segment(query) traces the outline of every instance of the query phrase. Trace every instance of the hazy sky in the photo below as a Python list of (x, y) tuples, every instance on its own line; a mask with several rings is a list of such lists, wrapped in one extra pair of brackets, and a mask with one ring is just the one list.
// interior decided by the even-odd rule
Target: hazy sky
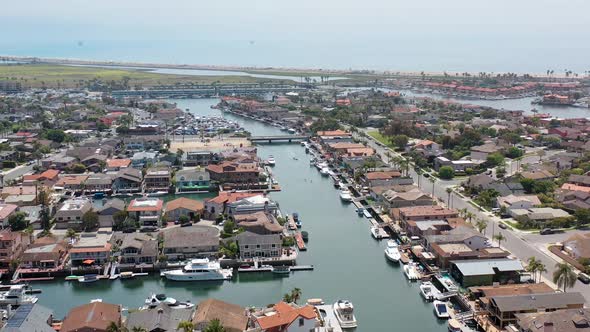
[[(258, 58), (272, 65), (313, 65), (314, 61), (302, 59), (315, 56), (320, 66), (331, 65), (328, 56), (351, 57), (345, 61), (335, 59), (335, 67), (349, 66), (382, 68), (387, 65), (387, 58), (393, 58), (392, 62), (419, 68), (421, 60), (428, 69), (437, 65), (437, 58), (456, 67), (463, 62), (484, 66), (508, 61), (527, 63), (540, 56), (538, 69), (551, 65), (568, 66), (581, 70), (590, 66), (590, 48), (587, 41), (590, 36), (590, 0), (551, 1), (547, 0), (448, 0), (363, 0), (303, 0), (287, 2), (274, 0), (232, 1), (164, 1), (114, 0), (92, 1), (69, 0), (35, 1), (20, 0), (0, 5), (0, 53), (38, 53), (31, 55), (90, 56), (90, 51), (47, 49), (52, 45), (58, 47), (82, 41), (90, 47), (95, 42), (127, 42), (130, 48), (141, 43), (170, 44), (174, 42), (203, 43), (197, 52), (219, 53), (217, 57), (195, 55), (195, 61), (185, 53), (193, 49), (170, 47), (170, 54), (157, 50), (158, 55), (136, 54), (137, 60), (169, 59), (188, 62), (212, 61), (218, 58), (224, 63), (261, 65), (253, 54), (235, 54), (231, 57), (224, 53), (236, 51), (235, 46), (243, 44), (257, 45)], [(96, 55), (129, 58), (123, 51), (101, 49)], [(274, 53), (278, 59), (271, 58), (267, 53)]]

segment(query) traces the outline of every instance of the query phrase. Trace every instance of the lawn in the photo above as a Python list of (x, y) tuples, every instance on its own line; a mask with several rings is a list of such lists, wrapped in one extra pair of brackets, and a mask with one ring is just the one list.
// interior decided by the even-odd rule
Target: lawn
[(385, 145), (393, 149), (395, 146), (384, 136), (377, 130), (373, 130), (375, 131), (371, 131), (367, 132), (368, 135), (372, 137), (376, 140)]

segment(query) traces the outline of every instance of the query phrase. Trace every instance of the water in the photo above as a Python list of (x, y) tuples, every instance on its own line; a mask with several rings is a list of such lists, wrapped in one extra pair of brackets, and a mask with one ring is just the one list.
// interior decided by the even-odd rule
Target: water
[[(272, 197), (278, 201), (282, 210), (287, 213), (298, 212), (303, 220), (303, 229), (309, 232), (308, 251), (301, 254), (298, 260), (299, 264), (313, 264), (316, 270), (296, 272), (286, 279), (268, 274), (253, 274), (239, 275), (232, 281), (219, 284), (167, 282), (156, 276), (139, 278), (132, 280), (101, 281), (93, 284), (83, 284), (60, 281), (34, 283), (32, 287), (44, 289), (39, 302), (54, 309), (57, 317), (61, 317), (73, 306), (85, 303), (95, 298), (133, 308), (141, 305), (150, 292), (163, 292), (180, 300), (189, 300), (196, 302), (212, 297), (246, 306), (262, 306), (279, 301), (283, 294), (295, 287), (302, 288), (303, 299), (320, 297), (331, 303), (339, 299), (349, 299), (354, 303), (359, 326), (358, 331), (384, 331), (393, 328), (402, 331), (445, 331), (445, 325), (434, 317), (431, 304), (424, 302), (419, 294), (418, 284), (408, 284), (399, 265), (393, 265), (386, 260), (383, 253), (385, 242), (377, 242), (370, 235), (367, 219), (357, 216), (352, 205), (346, 205), (341, 202), (331, 180), (320, 175), (316, 168), (309, 166), (309, 156), (299, 144), (273, 144), (259, 146), (259, 154), (263, 159), (272, 154), (277, 162), (273, 172), (283, 188), (282, 192), (272, 193)], [(175, 100), (180, 108), (187, 108), (200, 115), (219, 115), (219, 111), (209, 108), (217, 101), (212, 99)], [(256, 135), (269, 135), (282, 133), (278, 129), (261, 123), (231, 115), (223, 115), (237, 121), (245, 128)]]

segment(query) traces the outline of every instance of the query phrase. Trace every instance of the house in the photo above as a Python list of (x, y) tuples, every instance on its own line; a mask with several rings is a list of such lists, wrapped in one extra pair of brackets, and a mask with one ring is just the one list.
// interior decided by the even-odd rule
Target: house
[(420, 220), (436, 220), (448, 218), (453, 218), (458, 217), (458, 211), (454, 209), (449, 209), (439, 206), (412, 206), (410, 207), (404, 207), (397, 209), (393, 209), (394, 216), (396, 215), (399, 220), (404, 223), (411, 220), (417, 221)]
[(496, 153), (501, 151), (501, 148), (499, 147), (494, 143), (487, 143), (482, 145), (478, 146), (471, 147), (470, 151), (471, 153), (470, 154), (471, 160), (487, 160), (487, 157), (491, 154)]
[(62, 175), (59, 179), (54, 186), (54, 190), (63, 190), (77, 193), (82, 192), (84, 183), (88, 177), (88, 175)]
[(146, 192), (154, 192), (163, 191), (167, 192), (170, 188), (171, 182), (171, 173), (170, 169), (163, 167), (157, 167), (148, 169), (144, 177), (144, 187)]
[(264, 194), (243, 198), (234, 202), (227, 204), (227, 213), (232, 216), (242, 214), (247, 214), (262, 211), (269, 213), (276, 214), (278, 210), (278, 204), (270, 199), (269, 197)]
[(124, 264), (132, 264), (136, 265), (143, 264), (152, 264), (156, 263), (158, 254), (158, 241), (156, 238), (144, 233), (122, 233), (114, 237), (114, 241), (120, 249), (119, 263)]
[(36, 193), (38, 189), (34, 186), (6, 186), (8, 187), (3, 187), (0, 196), (1, 200), (5, 200), (9, 197), (14, 196), (27, 195), (31, 195), (35, 196)]
[(368, 172), (361, 177), (361, 181), (364, 186), (372, 187), (374, 182), (388, 182), (401, 177), (401, 173), (396, 170), (386, 170), (382, 171), (376, 171)]
[(106, 263), (110, 260), (111, 246), (110, 242), (112, 234), (110, 233), (82, 233), (78, 241), (74, 244), (70, 250), (70, 262), (73, 267), (82, 266), (95, 265), (100, 266)]
[(491, 177), (489, 175), (483, 174), (476, 174), (478, 175), (473, 175), (469, 177), (467, 181), (463, 183), (464, 186), (468, 188), (472, 188), (478, 190), (483, 190), (488, 188), (495, 180)]
[(0, 221), (2, 228), (5, 228), (9, 227), (9, 218), (18, 211), (18, 206), (14, 204), (8, 204), (0, 203)]
[(113, 322), (120, 326), (122, 321), (121, 312), (121, 306), (104, 302), (93, 302), (91, 303), (82, 305), (75, 307), (68, 312), (62, 323), (60, 330), (62, 332), (109, 332), (108, 326)]
[(571, 332), (586, 332), (590, 331), (590, 309), (586, 308), (579, 309), (569, 309), (547, 312), (519, 313), (515, 314), (516, 321), (514, 324), (518, 331), (527, 332), (543, 332), (548, 331)]
[(137, 169), (131, 168), (123, 168), (118, 171), (113, 177), (113, 181), (112, 188), (114, 193), (134, 193), (142, 191), (143, 181), (143, 175), (141, 171)]
[(590, 187), (590, 176), (586, 175), (583, 175), (571, 174), (568, 178), (567, 182), (570, 183), (581, 186), (585, 186)]
[(149, 152), (144, 151), (140, 152), (137, 152), (133, 155), (131, 159), (132, 161), (131, 165), (135, 168), (140, 169), (147, 167), (156, 163), (157, 159), (157, 153), (153, 152)]
[(502, 196), (497, 198), (497, 207), (505, 207), (508, 213), (514, 217), (512, 211), (516, 209), (528, 209), (542, 205), (540, 199), (535, 195), (530, 195), (516, 196), (511, 194), (507, 196)]
[(252, 314), (251, 319), (254, 326), (262, 332), (277, 332), (282, 331), (286, 332), (301, 331), (313, 331), (319, 324), (316, 312), (313, 306), (309, 305), (301, 307), (295, 304), (288, 304), (284, 302), (279, 302), (271, 308), (262, 309), (261, 311), (256, 311)]
[(13, 232), (8, 229), (2, 229), (0, 232), (0, 273), (6, 273), (10, 268), (11, 262), (19, 258), (26, 249), (31, 243), (31, 237), (23, 232)]
[(450, 271), (452, 277), (463, 287), (467, 287), (483, 285), (492, 285), (495, 281), (501, 284), (514, 283), (520, 282), (520, 274), (524, 269), (520, 261), (512, 259), (505, 258), (503, 259), (462, 260), (458, 261), (452, 261)]
[(184, 169), (176, 172), (175, 176), (177, 193), (182, 192), (198, 192), (209, 191), (211, 188), (210, 177), (209, 173), (203, 170), (199, 169)]
[(489, 298), (489, 304), (487, 309), (489, 314), (490, 319), (494, 325), (503, 328), (510, 324), (513, 324), (517, 322), (516, 314), (544, 312), (558, 312), (562, 310), (573, 309), (582, 309), (585, 302), (584, 297), (578, 292), (561, 293), (549, 292), (551, 293), (544, 293), (521, 295), (493, 296)]
[(245, 231), (235, 236), (234, 238), (238, 245), (241, 259), (264, 258), (276, 258), (281, 257), (282, 251), (282, 238), (280, 234), (265, 234), (263, 235), (254, 233), (249, 231)]
[(558, 127), (554, 128), (549, 128), (548, 133), (551, 135), (558, 135), (562, 138), (569, 139), (579, 139), (585, 135), (581, 130), (573, 128), (565, 127)]
[(123, 200), (116, 198), (108, 200), (102, 207), (97, 209), (99, 223), (99, 227), (112, 227), (114, 223), (113, 215), (117, 213), (125, 210), (125, 203)]
[(284, 228), (279, 223), (274, 215), (270, 213), (263, 211), (259, 211), (252, 213), (246, 214), (234, 215), (234, 220), (237, 226), (244, 229), (244, 230), (263, 235), (268, 234), (281, 234)]
[(141, 310), (130, 311), (126, 321), (129, 332), (134, 328), (142, 328), (148, 332), (172, 332), (181, 331), (177, 329), (180, 322), (187, 321), (191, 321), (194, 309), (192, 308), (175, 308), (166, 304), (162, 303), (156, 306)]
[(81, 162), (87, 169), (92, 171), (95, 172), (102, 172), (104, 167), (104, 165), (106, 165), (107, 156), (103, 154), (93, 154), (81, 160)]
[(408, 191), (403, 192), (399, 192), (392, 190), (388, 190), (382, 194), (382, 200), (387, 208), (396, 208), (416, 206), (433, 206), (433, 201), (431, 196), (423, 192), (419, 189), (415, 188)]
[(207, 214), (212, 218), (214, 218), (221, 214), (226, 213), (227, 205), (242, 199), (259, 195), (255, 193), (244, 192), (222, 191), (215, 197), (205, 201), (205, 209)]
[(106, 168), (107, 172), (117, 172), (120, 170), (131, 166), (131, 159), (107, 159), (106, 162)]
[(0, 331), (5, 332), (55, 332), (52, 326), (54, 316), (52, 311), (49, 309), (36, 303), (28, 303), (20, 305), (19, 307), (10, 314), (4, 326)]
[(108, 174), (97, 173), (95, 174), (90, 174), (84, 183), (84, 191), (88, 193), (110, 193), (112, 190), (112, 186), (113, 180), (112, 176)]
[(192, 321), (197, 331), (203, 331), (212, 320), (216, 319), (220, 321), (226, 332), (242, 332), (247, 330), (249, 318), (248, 317), (246, 308), (219, 300), (210, 298), (200, 302), (198, 306)]
[(23, 175), (23, 185), (32, 186), (40, 186), (51, 187), (59, 180), (58, 176), (60, 171), (58, 170), (49, 169), (39, 174), (27, 175)]
[(65, 229), (69, 228), (78, 229), (82, 226), (82, 218), (84, 214), (92, 210), (92, 203), (86, 198), (81, 197), (70, 199), (65, 201), (62, 205), (57, 211), (54, 217), (55, 221), (56, 219), (55, 227), (59, 229)]
[(210, 151), (187, 151), (184, 157), (183, 162), (183, 166), (187, 167), (188, 166), (206, 166), (210, 164), (214, 164), (219, 162), (220, 160), (218, 155)]
[(416, 236), (423, 237), (429, 235), (441, 234), (441, 232), (447, 231), (451, 229), (451, 227), (447, 221), (443, 219), (437, 220), (422, 220), (418, 221), (414, 220), (408, 220), (406, 223), (406, 230), (409, 236)]
[(69, 168), (75, 164), (77, 160), (73, 157), (65, 156), (52, 156), (41, 161), (41, 164), (44, 169), (50, 169), (65, 170)]
[[(23, 252), (20, 259), (21, 263), (19, 266), (20, 269), (38, 269), (42, 271), (52, 270), (53, 273), (58, 270), (65, 262), (65, 258), (67, 257), (68, 249), (66, 245), (63, 241), (57, 241), (56, 239), (52, 239), (49, 243), (45, 243), (42, 241), (37, 241), (28, 249)], [(26, 273), (28, 271), (22, 271), (22, 273)]]
[(486, 247), (488, 248), (474, 250), (468, 245), (462, 242), (457, 243), (432, 243), (430, 246), (435, 261), (437, 266), (444, 269), (448, 269), (452, 261), (469, 260), (475, 260), (496, 259), (509, 257), (510, 253), (497, 247)]
[(143, 198), (138, 198), (131, 201), (127, 209), (128, 216), (133, 219), (139, 221), (140, 225), (144, 226), (148, 226), (161, 225), (161, 219), (163, 211), (163, 202), (161, 199), (145, 197)]
[(549, 180), (553, 180), (556, 176), (550, 172), (546, 170), (542, 169), (538, 170), (536, 170), (521, 172), (521, 174), (522, 178), (529, 179), (537, 181)]
[(187, 216), (190, 220), (194, 220), (196, 216), (201, 216), (204, 210), (204, 206), (203, 202), (197, 200), (191, 199), (185, 197), (181, 197), (170, 201), (166, 204), (166, 212), (165, 216), (166, 220), (171, 221), (178, 221), (180, 216)]
[(234, 161), (225, 161), (219, 164), (213, 165), (211, 164), (206, 167), (207, 172), (209, 172), (211, 180), (217, 181), (221, 183), (233, 184), (238, 187), (246, 187), (249, 185), (259, 183), (259, 178), (260, 170), (257, 162), (253, 161), (243, 161), (236, 162)]
[(441, 155), (443, 152), (440, 148), (439, 144), (433, 141), (429, 140), (422, 140), (417, 142), (412, 146), (408, 148), (422, 154), (425, 158), (431, 157), (435, 157)]
[(434, 244), (442, 245), (443, 244), (466, 244), (471, 250), (478, 251), (489, 248), (489, 243), (487, 238), (473, 228), (465, 226), (458, 226), (451, 230), (437, 235), (428, 235), (424, 237), (425, 243), (425, 247), (432, 252)]
[[(125, 137), (123, 141), (126, 150), (131, 151), (145, 151), (152, 150), (156, 151), (160, 150), (163, 145), (164, 141), (164, 137), (160, 135), (137, 135), (133, 136)], [(149, 130), (148, 125), (144, 128)]]
[(217, 254), (219, 249), (219, 231), (216, 227), (194, 225), (190, 227), (177, 227), (163, 230), (160, 234), (163, 234), (163, 246), (162, 253), (169, 261), (184, 260), (190, 258), (209, 257)]
[(441, 156), (435, 158), (434, 163), (434, 169), (439, 172), (440, 167), (445, 166), (450, 166), (456, 172), (464, 172), (469, 168), (473, 169), (475, 167), (479, 164), (474, 161), (468, 160), (449, 160), (448, 158)]
[(546, 223), (558, 218), (566, 218), (572, 216), (565, 210), (546, 207), (542, 208), (516, 209), (512, 209), (510, 213), (515, 219), (519, 221), (524, 220), (532, 221), (540, 223)]
[(563, 242), (564, 251), (577, 260), (582, 259), (590, 259), (590, 233), (580, 234), (579, 233), (571, 236)]

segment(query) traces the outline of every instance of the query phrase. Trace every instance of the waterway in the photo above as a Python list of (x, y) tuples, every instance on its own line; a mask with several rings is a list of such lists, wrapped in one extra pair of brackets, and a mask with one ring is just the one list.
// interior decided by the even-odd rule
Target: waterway
[[(97, 298), (131, 308), (140, 306), (151, 292), (163, 293), (181, 300), (189, 300), (196, 302), (212, 297), (246, 306), (262, 306), (279, 301), (283, 294), (295, 287), (302, 288), (303, 299), (320, 297), (329, 302), (347, 298), (353, 302), (359, 325), (356, 331), (384, 331), (393, 329), (406, 332), (445, 331), (446, 325), (435, 318), (431, 304), (423, 301), (419, 294), (418, 284), (407, 283), (400, 266), (389, 263), (383, 253), (385, 242), (379, 242), (370, 237), (368, 220), (357, 216), (352, 205), (342, 204), (330, 179), (321, 176), (315, 167), (309, 167), (309, 157), (299, 144), (273, 144), (259, 146), (259, 156), (265, 158), (272, 154), (277, 162), (273, 171), (282, 188), (281, 192), (271, 194), (285, 213), (298, 212), (303, 220), (303, 229), (309, 232), (308, 251), (300, 254), (298, 264), (314, 264), (315, 271), (296, 272), (287, 277), (278, 277), (268, 274), (255, 274), (237, 275), (233, 281), (221, 283), (181, 283), (167, 282), (156, 276), (145, 277), (132, 280), (101, 281), (90, 284), (58, 281), (34, 283), (32, 287), (44, 289), (39, 302), (53, 309), (58, 317), (62, 317), (71, 308)], [(175, 100), (182, 109), (189, 108), (191, 112), (201, 115), (219, 115), (219, 111), (209, 108), (218, 101), (214, 99), (184, 100)], [(229, 114), (222, 115), (237, 121), (246, 129), (256, 135), (281, 134), (277, 128)]]

